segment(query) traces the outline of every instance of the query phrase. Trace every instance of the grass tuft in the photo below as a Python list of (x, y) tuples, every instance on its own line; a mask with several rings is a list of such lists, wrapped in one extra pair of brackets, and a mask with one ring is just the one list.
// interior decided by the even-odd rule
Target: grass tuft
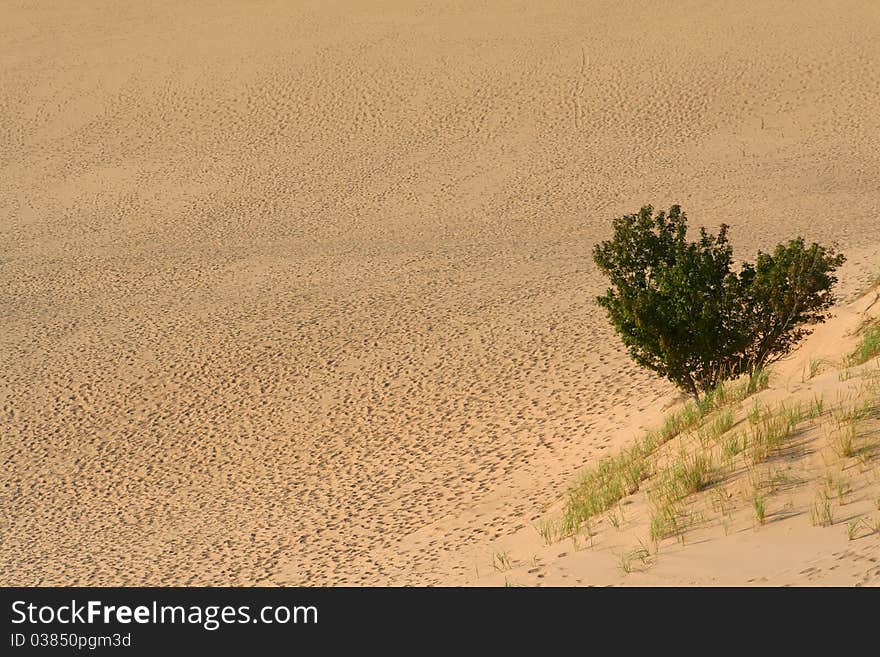
[(681, 528), (678, 521), (678, 511), (674, 504), (667, 504), (656, 509), (651, 517), (650, 532), (651, 539), (656, 542), (672, 536), (681, 535)]
[(811, 518), (813, 525), (818, 526), (827, 527), (833, 525), (833, 512), (829, 498), (826, 494), (820, 493), (816, 501), (811, 508)]
[(559, 527), (557, 523), (550, 519), (543, 519), (535, 527), (541, 537), (546, 545), (550, 545), (559, 538)]
[(780, 413), (773, 415), (765, 415), (752, 429), (749, 442), (750, 448), (750, 455), (752, 462), (756, 464), (765, 461), (776, 451), (782, 447), (785, 442), (791, 435), (796, 425), (800, 420), (800, 413), (783, 409)]
[(500, 551), (493, 554), (493, 559), (492, 564), (496, 571), (502, 572), (512, 569), (512, 564), (509, 555), (506, 551)]
[(765, 521), (765, 500), (763, 496), (756, 494), (752, 497), (752, 502), (756, 521), (758, 525), (763, 525)]
[(855, 350), (846, 358), (846, 365), (849, 367), (860, 365), (880, 355), (880, 321), (875, 321), (862, 329), (861, 335), (861, 339)]
[[(615, 456), (604, 459), (595, 467), (583, 473), (569, 491), (567, 502), (559, 528), (560, 535), (569, 536), (579, 531), (584, 522), (606, 513), (621, 499), (638, 491), (643, 481), (654, 474), (655, 465), (653, 455), (659, 447), (678, 436), (698, 428), (709, 414), (718, 411), (722, 412), (709, 425), (700, 429), (698, 436), (704, 445), (718, 444), (734, 423), (734, 414), (728, 407), (738, 404), (748, 396), (767, 387), (769, 380), (767, 372), (761, 369), (744, 381), (733, 384), (722, 382), (714, 389), (705, 393), (699, 404), (690, 401), (679, 410), (668, 415), (658, 431), (647, 433), (641, 442)], [(708, 483), (702, 478), (711, 476), (711, 463), (707, 457), (694, 457), (685, 462), (679, 463), (672, 476), (676, 486), (683, 490), (700, 490)], [(737, 440), (729, 445), (737, 454), (747, 442), (743, 436), (741, 449)]]

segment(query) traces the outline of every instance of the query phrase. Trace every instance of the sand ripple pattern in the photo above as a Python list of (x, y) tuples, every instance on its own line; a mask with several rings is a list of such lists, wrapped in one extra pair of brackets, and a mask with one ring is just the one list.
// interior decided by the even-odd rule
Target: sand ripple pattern
[(708, 2), (551, 2), (177, 3), (4, 3), (0, 11), (0, 503), (0, 584), (420, 584), (464, 581), (470, 567), (464, 555), (519, 527), (559, 493), (574, 470), (612, 445), (617, 434), (656, 411), (671, 389), (632, 367), (592, 302), (602, 288), (588, 254), (613, 215), (648, 202), (682, 202), (691, 215), (709, 223), (732, 222), (737, 250), (747, 254), (796, 232), (838, 244), (850, 253), (851, 291), (865, 278), (880, 245), (880, 37), (880, 12), (876, 2)]

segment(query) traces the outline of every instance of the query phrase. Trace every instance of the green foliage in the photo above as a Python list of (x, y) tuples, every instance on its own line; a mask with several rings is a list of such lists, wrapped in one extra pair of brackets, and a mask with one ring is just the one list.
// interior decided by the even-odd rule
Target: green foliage
[(820, 323), (826, 319), (825, 311), (833, 305), (834, 299), (831, 289), (837, 279), (832, 273), (845, 261), (844, 256), (817, 244), (806, 247), (803, 238), (798, 237), (785, 245), (777, 245), (772, 255), (758, 252), (755, 265), (744, 263), (739, 278), (742, 297), (741, 335), (743, 344), (742, 357), (748, 367), (761, 367), (778, 359), (790, 352), (794, 345), (811, 332), (806, 326)]
[(845, 258), (815, 243), (808, 248), (800, 237), (776, 248), (772, 254), (758, 253), (756, 264), (744, 263), (739, 274), (732, 272), (732, 251), (724, 224), (716, 236), (701, 228), (698, 241), (687, 241), (687, 216), (675, 205), (666, 213), (645, 205), (638, 213), (614, 219), (614, 237), (595, 246), (593, 258), (600, 270), (610, 278), (611, 287), (597, 299), (637, 363), (662, 375), (699, 400), (699, 392), (715, 388), (723, 379), (758, 372), (763, 366), (787, 354), (809, 331), (806, 326), (825, 320), (825, 312), (834, 301), (830, 289), (836, 281), (833, 273)]
[(730, 353), (734, 349), (737, 335), (725, 318), (728, 297), (737, 280), (730, 272), (732, 249), (728, 243), (726, 226), (722, 226), (718, 236), (709, 235), (703, 228), (698, 242), (687, 241), (687, 219), (678, 206), (673, 206), (667, 214), (661, 211), (654, 216), (652, 207), (646, 206), (637, 214), (623, 216), (614, 221), (614, 238), (596, 246), (593, 256), (596, 264), (610, 278), (612, 287), (596, 300), (604, 309), (637, 363), (666, 377), (681, 388), (698, 397), (697, 390), (712, 388), (720, 376), (718, 354)]

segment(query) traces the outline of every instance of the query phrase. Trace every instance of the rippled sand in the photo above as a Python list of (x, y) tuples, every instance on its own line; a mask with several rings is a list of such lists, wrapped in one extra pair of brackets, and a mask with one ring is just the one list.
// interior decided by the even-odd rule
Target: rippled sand
[(630, 364), (592, 299), (603, 288), (589, 255), (614, 216), (646, 204), (681, 203), (695, 224), (730, 223), (737, 252), (746, 257), (796, 233), (841, 246), (850, 258), (842, 288), (856, 291), (880, 254), (880, 4), (865, 2), (639, 2), (422, 2), (4, 3), (0, 10), (0, 459), (0, 584), (415, 584), (464, 582), (475, 576), (468, 554), (525, 525), (562, 491), (574, 471), (630, 434), (671, 400), (671, 388)]

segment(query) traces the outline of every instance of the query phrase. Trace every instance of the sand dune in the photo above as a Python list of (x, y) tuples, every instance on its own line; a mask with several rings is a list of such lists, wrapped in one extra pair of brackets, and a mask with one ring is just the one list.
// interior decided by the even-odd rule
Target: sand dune
[[(819, 327), (792, 354), (769, 369), (769, 388), (707, 415), (701, 427), (676, 437), (656, 451), (652, 474), (632, 493), (571, 535), (560, 536), (551, 529), (563, 514), (567, 496), (549, 506), (541, 520), (458, 556), (472, 561), (472, 576), (463, 583), (484, 585), (593, 586), (880, 586), (880, 397), (880, 360), (876, 356), (859, 365), (850, 358), (861, 340), (860, 328), (880, 323), (880, 285), (853, 302), (839, 305), (827, 323)], [(676, 508), (676, 525), (666, 537), (652, 532), (652, 521), (661, 515), (657, 501), (665, 466), (689, 462), (681, 454), (708, 458), (710, 475), (703, 490), (687, 495)], [(753, 456), (756, 432), (766, 426), (763, 418), (790, 418), (801, 417), (778, 449), (757, 459)], [(720, 436), (721, 445), (697, 436), (729, 411), (734, 424)], [(724, 454), (721, 444), (733, 440), (738, 454)], [(627, 448), (645, 436), (634, 432), (627, 442)], [(851, 440), (849, 451), (842, 451), (843, 439)], [(761, 517), (756, 510), (755, 499), (760, 500)]]
[(880, 39), (880, 5), (865, 2), (592, 2), (134, 3), (5, 3), (0, 10), (0, 421), (2, 435), (0, 579), (3, 584), (423, 584), (469, 582), (474, 565), (467, 555), (523, 528), (562, 492), (574, 472), (658, 417), (674, 392), (629, 362), (592, 299), (603, 288), (588, 253), (617, 213), (680, 202), (695, 224), (730, 223), (737, 254), (747, 257), (795, 234), (838, 245), (849, 257), (840, 288), (849, 299), (880, 263)]

